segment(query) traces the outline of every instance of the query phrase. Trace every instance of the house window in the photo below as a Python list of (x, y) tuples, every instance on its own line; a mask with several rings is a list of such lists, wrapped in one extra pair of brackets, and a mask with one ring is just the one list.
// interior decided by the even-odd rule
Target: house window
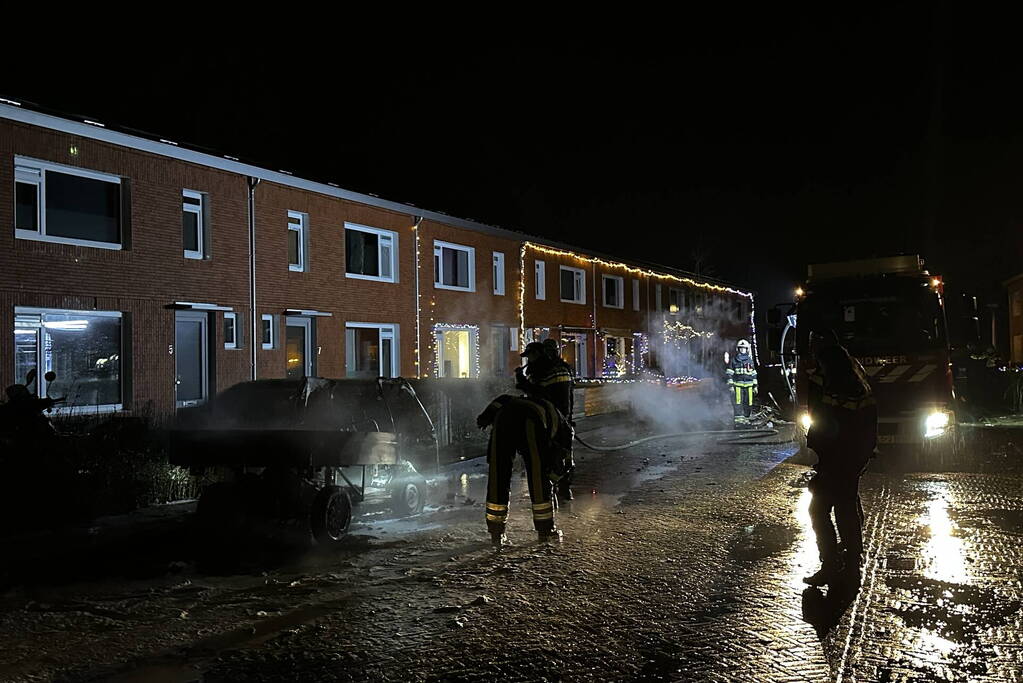
[(501, 325), (492, 325), (490, 329), (491, 370), (491, 374), (496, 377), (504, 376), (508, 374), (508, 361), (512, 343), (510, 337), (517, 336), (518, 328), (511, 328)]
[(112, 249), (122, 249), (122, 210), (121, 177), (23, 158), (15, 156), (15, 235), (19, 238)]
[(273, 314), (264, 314), (261, 316), (262, 334), (262, 348), (266, 350), (274, 349), (276, 342), (275, 320)]
[(240, 347), (238, 338), (239, 334), (238, 314), (234, 312), (224, 312), (224, 349), (236, 349)]
[(357, 323), (346, 323), (346, 376), (358, 378), (395, 377), (399, 375), (398, 324)]
[(288, 256), (289, 270), (301, 272), (306, 270), (306, 226), (308, 219), (307, 214), (288, 210)]
[(540, 260), (535, 260), (535, 296), (537, 300), (544, 300), (546, 287), (545, 276), (545, 262)]
[(657, 312), (662, 310), (662, 286), (658, 283), (655, 287), (655, 304), (654, 308)]
[(493, 252), (493, 293), (496, 295), (505, 295), (505, 257), (504, 253), (498, 252)]
[(205, 194), (190, 190), (182, 190), (183, 212), (182, 216), (184, 257), (191, 259), (203, 259), (205, 254), (206, 233), (205, 218)]
[(560, 298), (562, 302), (568, 302), (581, 304), (585, 304), (585, 271), (581, 269), (564, 266), (560, 266)]
[(479, 376), (478, 329), (474, 327), (467, 327), (461, 328), (435, 328), (435, 334), (437, 358), (437, 376), (442, 377), (465, 378), (474, 378)]
[(603, 303), (604, 307), (619, 308), (624, 308), (623, 297), (624, 281), (622, 277), (618, 276), (602, 275), (603, 289)]
[(630, 373), (629, 360), (630, 352), (628, 338), (608, 335), (604, 337), (604, 368), (603, 375), (606, 377), (621, 377)]
[[(23, 382), (29, 370), (36, 369), (37, 377), (28, 389), (40, 396), (66, 397), (66, 402), (58, 409), (80, 412), (82, 408), (99, 411), (121, 410), (123, 378), (121, 367), (122, 345), (122, 316), (120, 312), (37, 309), (16, 307), (15, 311), (14, 328), (15, 376), (18, 382)], [(47, 383), (44, 374), (50, 371), (56, 372), (56, 377), (52, 383)]]
[(639, 280), (633, 279), (632, 282), (632, 291), (633, 307), (634, 311), (640, 311), (640, 284)]
[(396, 261), (398, 236), (395, 232), (345, 222), (346, 277), (350, 278), (392, 282), (397, 282), (397, 265)]
[(683, 294), (682, 290), (674, 288), (669, 288), (669, 311), (672, 315), (676, 315), (683, 311)]
[(475, 291), (475, 248), (439, 241), (434, 241), (435, 287), (439, 288), (466, 291)]

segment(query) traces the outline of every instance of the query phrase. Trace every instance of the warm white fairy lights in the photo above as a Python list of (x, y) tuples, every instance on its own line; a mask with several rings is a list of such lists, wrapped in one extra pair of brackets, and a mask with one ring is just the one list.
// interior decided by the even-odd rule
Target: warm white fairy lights
[(520, 328), (520, 343), (525, 344), (525, 272), (526, 250), (531, 249), (538, 253), (551, 256), (572, 258), (591, 264), (620, 269), (632, 275), (640, 275), (678, 283), (708, 291), (727, 293), (747, 298), (750, 302), (750, 316), (749, 320), (752, 334), (751, 338), (755, 363), (759, 363), (756, 337), (754, 297), (752, 293), (729, 287), (696, 280), (692, 278), (658, 272), (645, 268), (629, 265), (625, 263), (608, 261), (597, 257), (592, 257), (565, 250), (553, 248), (526, 241), (520, 247), (520, 271), (518, 304)]

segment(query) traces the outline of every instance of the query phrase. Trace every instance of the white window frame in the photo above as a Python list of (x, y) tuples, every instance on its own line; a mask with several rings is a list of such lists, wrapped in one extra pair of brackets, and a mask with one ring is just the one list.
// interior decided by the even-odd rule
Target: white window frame
[(479, 369), (476, 362), (479, 358), (479, 338), (478, 329), (469, 326), (461, 327), (453, 327), (445, 326), (445, 327), (434, 330), (435, 346), (437, 354), (437, 364), (436, 368), (438, 377), (446, 377), (443, 373), (443, 363), (444, 359), (443, 350), (443, 334), (447, 332), (468, 332), (470, 345), (469, 374), (468, 379), (478, 378), (479, 374)]
[[(601, 287), (603, 306), (607, 308), (624, 309), (624, 278), (621, 276), (602, 274)], [(608, 304), (606, 293), (606, 280), (613, 280), (616, 284), (616, 292), (618, 304)]]
[(640, 311), (641, 308), (640, 303), (640, 281), (637, 279), (632, 279), (632, 288), (633, 310), (636, 311)]
[[(272, 350), (276, 348), (277, 337), (276, 326), (276, 320), (274, 314), (261, 314), (261, 321), (260, 332), (261, 348), (264, 350)], [(263, 333), (264, 329), (264, 323), (269, 321), (270, 341), (269, 343), (262, 341), (264, 337)]]
[[(476, 292), (475, 279), (475, 248), (469, 246), (441, 241), (439, 240), (434, 240), (434, 273), (435, 271), (434, 284), (435, 288), (458, 291), (472, 292)], [(468, 287), (455, 286), (443, 284), (443, 265), (442, 250), (445, 248), (467, 252), (468, 256), (468, 267), (469, 271), (468, 283)]]
[[(584, 269), (561, 265), (559, 268), (559, 277), (558, 284), (560, 301), (564, 303), (586, 304), (586, 272)], [(577, 296), (573, 299), (561, 298), (561, 273), (565, 271), (573, 272), (573, 280)]]
[(233, 321), (232, 325), (233, 331), (233, 339), (229, 342), (225, 332), (224, 345), (224, 349), (238, 349), (239, 324), (238, 315), (236, 312), (225, 312), (223, 317), (225, 322), (229, 320)]
[(398, 233), (392, 231), (350, 222), (344, 222), (344, 231), (353, 230), (359, 232), (376, 234), (378, 238), (378, 272), (384, 272), (381, 243), (385, 239), (390, 239), (390, 276), (379, 275), (375, 276), (347, 272), (347, 253), (344, 260), (345, 278), (394, 283), (399, 282), (398, 259)]
[(493, 254), (493, 295), (505, 295), (505, 257), (504, 253), (495, 251)]
[[(119, 354), (122, 360), (120, 379), (121, 402), (116, 404), (82, 405), (69, 406), (63, 405), (54, 406), (52, 410), (54, 414), (85, 414), (117, 412), (123, 409), (126, 369), (124, 347), (125, 334), (123, 313), (118, 311), (107, 311), (28, 307), (15, 306), (13, 324), (19, 316), (42, 315), (48, 313), (59, 313), (63, 314), (78, 313), (85, 315), (118, 318), (121, 322), (121, 337), (119, 349)], [(46, 371), (44, 357), (43, 341), (40, 334), (38, 341), (36, 365), (37, 369), (37, 396), (46, 396), (47, 384), (44, 376)], [(14, 368), (15, 363), (12, 357), (10, 368)], [(25, 378), (16, 378), (20, 383)]]
[[(381, 347), (384, 339), (391, 339), (391, 364), (393, 377), (401, 377), (400, 362), (400, 325), (396, 323), (377, 323), (355, 322), (345, 322), (345, 360), (346, 376), (350, 355), (355, 351), (347, 344), (347, 330), (357, 328), (378, 329)], [(382, 357), (381, 355), (378, 377), (382, 372)]]
[(546, 287), (545, 268), (545, 262), (542, 260), (535, 260), (534, 273), (535, 271), (535, 298), (538, 300), (545, 300)]
[[(298, 264), (291, 264), (289, 255), (288, 271), (299, 272), (306, 272), (306, 239), (307, 237), (306, 228), (308, 220), (308, 214), (291, 210), (287, 211), (289, 233), (293, 231), (298, 233)], [(296, 219), (298, 223), (293, 223), (291, 219)]]
[[(194, 190), (182, 189), (182, 208), (184, 213), (192, 213), (197, 215), (197, 240), (198, 250), (192, 250), (184, 249), (184, 257), (188, 259), (202, 260), (205, 256), (205, 244), (206, 236), (205, 215), (206, 201), (204, 193)], [(185, 198), (197, 199), (200, 205), (189, 204), (184, 202)]]
[(14, 160), (15, 164), (15, 183), (24, 183), (36, 185), (37, 231), (19, 229), (15, 229), (15, 237), (21, 239), (67, 244), (113, 250), (123, 250), (125, 216), (122, 210), (119, 228), (121, 243), (117, 243), (53, 236), (46, 234), (46, 217), (45, 196), (46, 170), (122, 185), (122, 179), (118, 176), (47, 162), (26, 157), (16, 156)]

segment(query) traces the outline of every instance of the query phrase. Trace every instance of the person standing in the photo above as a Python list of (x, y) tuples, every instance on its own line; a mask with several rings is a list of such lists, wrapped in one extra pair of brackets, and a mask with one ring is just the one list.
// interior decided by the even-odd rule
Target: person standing
[(573, 403), (573, 377), (568, 365), (561, 359), (556, 340), (547, 339), (543, 342), (529, 342), (521, 355), (528, 361), (525, 369), (516, 369), (517, 387), (531, 397), (546, 400), (553, 404), (570, 429), (559, 431), (553, 446), (557, 452), (553, 453), (553, 458), (558, 461), (552, 470), (559, 500), (571, 500), (573, 496), (570, 486), (574, 465), (572, 449), (573, 431), (572, 417)]
[(808, 408), (811, 422), (807, 435), (807, 446), (817, 454), (818, 461), (814, 466), (815, 474), (808, 487), (812, 495), (809, 511), (822, 565), (818, 572), (802, 580), (813, 587), (827, 585), (840, 578), (844, 571), (858, 573), (862, 558), (862, 533), (863, 515), (858, 490), (860, 478), (875, 450), (877, 441), (877, 409), (870, 385), (862, 368), (839, 343), (832, 331), (811, 335), (811, 353), (816, 363), (816, 370), (809, 372)]
[(728, 385), (733, 395), (733, 428), (742, 429), (748, 426), (754, 398), (757, 392), (757, 373), (753, 359), (750, 352), (750, 343), (742, 338), (736, 345), (737, 353), (731, 358), (726, 372), (728, 380)]
[(553, 494), (549, 465), (551, 445), (558, 431), (566, 427), (556, 409), (550, 402), (540, 399), (502, 395), (492, 401), (476, 420), (480, 429), (491, 428), (488, 450), (488, 468), (486, 510), (486, 522), (494, 546), (500, 548), (508, 543), (505, 531), (508, 517), (512, 471), (516, 453), (521, 453), (524, 461), (534, 526), (540, 542), (561, 542), (562, 532), (556, 527)]

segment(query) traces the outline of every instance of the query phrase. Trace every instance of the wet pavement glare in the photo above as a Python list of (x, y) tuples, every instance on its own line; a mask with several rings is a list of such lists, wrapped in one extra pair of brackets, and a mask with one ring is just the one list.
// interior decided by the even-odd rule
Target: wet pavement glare
[[(513, 545), (499, 554), (490, 549), (483, 521), (486, 462), (474, 459), (452, 465), (434, 479), (428, 506), (419, 516), (395, 519), (380, 494), (359, 505), (349, 539), (338, 546), (247, 565), (235, 574), (202, 573), (187, 557), (155, 577), (89, 581), (57, 586), (17, 586), (4, 593), (0, 618), (0, 680), (232, 681), (259, 680), (490, 681), (494, 680), (1023, 681), (1023, 527), (1022, 480), (1018, 473), (869, 473), (862, 482), (866, 555), (860, 584), (814, 589), (801, 581), (820, 566), (807, 508), (806, 467), (785, 461), (795, 452), (792, 444), (730, 445), (693, 440), (654, 442), (619, 454), (577, 452), (576, 498), (557, 513), (567, 540), (554, 547), (535, 543), (524, 479), (515, 474), (509, 532)], [(621, 441), (624, 432), (607, 429), (590, 435), (598, 443)]]

